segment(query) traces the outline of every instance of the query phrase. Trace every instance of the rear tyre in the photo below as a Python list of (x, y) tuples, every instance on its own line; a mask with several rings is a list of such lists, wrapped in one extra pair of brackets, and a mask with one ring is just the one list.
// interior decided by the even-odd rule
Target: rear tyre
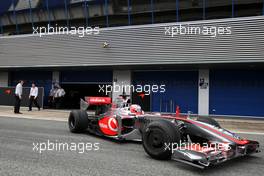
[(198, 117), (197, 121), (203, 122), (217, 127), (221, 128), (220, 124), (214, 119), (210, 117)]
[(88, 116), (86, 112), (87, 111), (79, 110), (73, 110), (72, 112), (71, 110), (68, 120), (68, 124), (70, 131), (74, 133), (78, 133), (82, 132), (88, 128), (88, 122), (89, 124)]
[(143, 131), (142, 137), (143, 145), (144, 149), (148, 155), (155, 159), (162, 160), (166, 160), (171, 159), (172, 151), (166, 148), (167, 145), (171, 145), (170, 146), (174, 143), (178, 143), (179, 145), (181, 137), (180, 132), (177, 126), (171, 122), (166, 120), (157, 120), (159, 121), (154, 121), (147, 125), (147, 126)]

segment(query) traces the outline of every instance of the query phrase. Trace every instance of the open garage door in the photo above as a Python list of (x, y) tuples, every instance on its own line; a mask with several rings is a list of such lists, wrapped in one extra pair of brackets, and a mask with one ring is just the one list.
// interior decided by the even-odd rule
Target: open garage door
[(223, 115), (251, 116), (259, 116), (264, 117), (264, 70), (212, 70), (210, 73), (210, 114)]
[(49, 92), (52, 86), (52, 72), (48, 71), (13, 71), (8, 73), (10, 78), (9, 81), (9, 86), (16, 86), (19, 81), (20, 80), (24, 80), (24, 87), (31, 87), (32, 82), (36, 83), (36, 86), (45, 88), (44, 89), (44, 107), (48, 105), (48, 100)]
[[(198, 71), (140, 71), (138, 72), (134, 72), (133, 79), (134, 85), (140, 84), (144, 85), (148, 84), (153, 85), (165, 85), (166, 89), (165, 93), (151, 93), (149, 100), (149, 102), (143, 102), (149, 104), (150, 109), (146, 109), (145, 111), (167, 112), (171, 112), (175, 113), (176, 105), (179, 105), (181, 109), (181, 112), (186, 113), (189, 111), (196, 113), (198, 112)], [(137, 101), (133, 103), (142, 102), (139, 97), (133, 97), (133, 100)], [(143, 107), (149, 107), (144, 105)]]
[(84, 98), (86, 96), (109, 96), (111, 95), (106, 95), (105, 92), (99, 91), (100, 90), (99, 85), (107, 85), (112, 84), (113, 75), (112, 71), (94, 71), (88, 70), (90, 71), (65, 71), (61, 72), (61, 85), (64, 89), (66, 93), (65, 97), (64, 98), (63, 108), (72, 109), (78, 109), (80, 106), (80, 98)]

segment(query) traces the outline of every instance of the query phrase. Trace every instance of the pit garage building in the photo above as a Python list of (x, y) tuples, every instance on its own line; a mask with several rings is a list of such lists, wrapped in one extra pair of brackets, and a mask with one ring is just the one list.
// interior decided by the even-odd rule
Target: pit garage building
[[(142, 12), (142, 19), (138, 18), (137, 13), (125, 8), (120, 8), (128, 12), (125, 16), (130, 20), (128, 25), (122, 25), (123, 19), (111, 25), (111, 19), (119, 8), (115, 8), (114, 3), (101, 2), (108, 12), (99, 10), (100, 3), (91, 4), (98, 13), (95, 17), (86, 18), (101, 27), (99, 35), (88, 35), (84, 37), (78, 37), (78, 35), (46, 35), (41, 37), (37, 35), (27, 34), (21, 34), (28, 29), (28, 25), (32, 25), (30, 19), (20, 23), (8, 20), (11, 6), (6, 5), (8, 11), (2, 15), (2, 37), (0, 37), (0, 86), (14, 86), (20, 78), (29, 82), (33, 81), (44, 88), (47, 96), (53, 82), (59, 82), (65, 89), (68, 94), (69, 102), (77, 102), (80, 96), (100, 96), (104, 95), (98, 92), (98, 85), (119, 84), (149, 84), (166, 85), (166, 93), (153, 93), (142, 100), (131, 92), (125, 92), (132, 95), (134, 102), (142, 101), (145, 111), (175, 112), (175, 106), (179, 105), (183, 113), (190, 111), (195, 114), (204, 115), (234, 116), (245, 117), (264, 117), (264, 16), (262, 16), (263, 1), (249, 2), (244, 7), (248, 7), (248, 11), (235, 11), (234, 6), (243, 9), (243, 4), (237, 6), (229, 1), (222, 1), (228, 4), (221, 4), (214, 8), (216, 14), (206, 9), (202, 1), (197, 1), (199, 5), (191, 4), (192, 9), (184, 10), (186, 15), (174, 13), (166, 19), (177, 18), (173, 22), (159, 18), (163, 11), (153, 9)], [(216, 26), (231, 27), (232, 35), (221, 35), (214, 37), (203, 35), (177, 35), (173, 36), (166, 34), (166, 28), (174, 26), (179, 26), (179, 24), (187, 26)], [(62, 20), (58, 17), (63, 18), (63, 14), (53, 12), (51, 22), (57, 17), (58, 24), (67, 23), (67, 19)], [(181, 5), (163, 12), (170, 15), (169, 11), (182, 12)], [(71, 24), (77, 24), (80, 18), (86, 19), (82, 16), (75, 19), (73, 14)], [(77, 10), (78, 5), (69, 0), (72, 8), (67, 10)], [(223, 7), (231, 7), (230, 12), (219, 13)], [(116, 97), (123, 92), (117, 92), (107, 96)], [(20, 34), (8, 36), (4, 32), (13, 30), (12, 34)], [(76, 103), (66, 105), (67, 108), (75, 108)], [(33, 25), (45, 23), (37, 23), (35, 18)], [(212, 17), (207, 20), (207, 13)], [(136, 25), (131, 24), (134, 18)], [(135, 7), (143, 7), (142, 3)], [(38, 13), (33, 9), (32, 14)], [(85, 15), (84, 11), (78, 15)], [(165, 8), (165, 4), (159, 8)], [(242, 15), (236, 18), (236, 14)], [(18, 16), (23, 13), (19, 11)], [(151, 21), (149, 25), (146, 21)]]

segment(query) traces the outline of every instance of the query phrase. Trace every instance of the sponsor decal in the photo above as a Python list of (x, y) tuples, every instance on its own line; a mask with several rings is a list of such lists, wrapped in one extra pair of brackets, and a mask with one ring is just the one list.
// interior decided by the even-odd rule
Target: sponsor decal
[(114, 136), (118, 134), (118, 124), (117, 120), (113, 117), (105, 117), (101, 119), (100, 119), (98, 123), (99, 123), (100, 130), (106, 135), (110, 136)]
[(115, 118), (110, 118), (108, 121), (108, 126), (110, 130), (117, 132), (118, 130), (118, 126), (117, 122)]
[(94, 105), (109, 104), (111, 104), (111, 98), (109, 97), (85, 97), (86, 100), (89, 104)]

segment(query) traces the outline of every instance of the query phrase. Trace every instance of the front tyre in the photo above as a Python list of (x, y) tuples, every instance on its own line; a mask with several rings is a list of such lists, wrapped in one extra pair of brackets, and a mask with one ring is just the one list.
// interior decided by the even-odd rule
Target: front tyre
[(88, 119), (88, 115), (87, 115), (86, 111), (80, 110), (75, 110), (71, 111), (69, 116), (68, 121), (69, 130), (73, 133), (78, 133), (82, 132), (88, 128), (88, 123), (89, 123)]
[(165, 120), (156, 120), (158, 121), (154, 121), (147, 125), (147, 126), (143, 131), (142, 137), (143, 145), (144, 149), (148, 155), (155, 159), (162, 160), (166, 160), (171, 159), (172, 152), (170, 146), (170, 149), (169, 149), (165, 147), (169, 145), (171, 146), (175, 143), (179, 144), (180, 142), (181, 137), (180, 132), (177, 126), (173, 123), (169, 121)]

